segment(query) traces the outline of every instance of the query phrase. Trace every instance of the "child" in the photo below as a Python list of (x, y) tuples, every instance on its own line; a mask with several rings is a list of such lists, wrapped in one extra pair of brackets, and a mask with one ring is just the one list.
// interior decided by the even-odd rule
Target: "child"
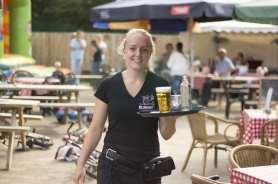
[(65, 76), (61, 69), (61, 63), (60, 61), (56, 61), (54, 64), (55, 68), (55, 70), (52, 74), (52, 77), (59, 79), (61, 84), (64, 84), (65, 82)]

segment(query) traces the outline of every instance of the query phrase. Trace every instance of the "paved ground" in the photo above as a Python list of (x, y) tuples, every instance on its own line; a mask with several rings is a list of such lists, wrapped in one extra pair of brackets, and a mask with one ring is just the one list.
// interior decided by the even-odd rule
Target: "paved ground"
[[(71, 163), (56, 161), (54, 158), (58, 145), (59, 146), (65, 143), (60, 139), (64, 134), (68, 125), (62, 125), (56, 122), (55, 117), (48, 117), (39, 122), (35, 121), (31, 121), (26, 124), (36, 128), (38, 133), (41, 133), (50, 136), (54, 141), (54, 146), (47, 150), (29, 150), (25, 152), (15, 151), (12, 168), (10, 171), (0, 170), (0, 184), (49, 184), (53, 183), (58, 184), (65, 184), (72, 183), (72, 179), (75, 168), (75, 163)], [(176, 165), (176, 169), (171, 176), (166, 177), (162, 180), (164, 184), (184, 184), (191, 183), (190, 176), (193, 173), (200, 173), (201, 167), (202, 149), (194, 150), (186, 171), (182, 173), (180, 171), (186, 155), (192, 140), (189, 126), (186, 117), (182, 117), (178, 119), (177, 126), (177, 131), (171, 139), (167, 141), (161, 140), (161, 152), (173, 156)], [(213, 152), (209, 151), (208, 156), (207, 175), (212, 175), (217, 174), (221, 176), (222, 180), (228, 181), (228, 162), (227, 160), (228, 152), (220, 151), (219, 156), (219, 164), (218, 168), (213, 168)], [(0, 143), (0, 168), (5, 168), (6, 148)], [(89, 102), (93, 100), (93, 93), (81, 93), (81, 101)], [(239, 119), (239, 106), (235, 105), (233, 108), (231, 117), (234, 119)], [(214, 112), (223, 117), (224, 116), (223, 109), (219, 111), (219, 107), (213, 107), (214, 103), (209, 110)], [(96, 184), (95, 179), (88, 177), (86, 183)], [(98, 147), (101, 149), (102, 141), (101, 141)]]

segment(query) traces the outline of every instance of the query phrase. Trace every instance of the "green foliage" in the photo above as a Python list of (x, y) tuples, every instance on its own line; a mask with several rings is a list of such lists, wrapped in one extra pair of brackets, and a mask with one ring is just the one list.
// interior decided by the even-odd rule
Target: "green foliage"
[(68, 31), (75, 31), (80, 29), (86, 31), (94, 31), (91, 27), (90, 20), (89, 21), (90, 15), (90, 9), (95, 6), (106, 3), (110, 2), (112, 0), (32, 0), (32, 27), (33, 31), (59, 31), (63, 32)]

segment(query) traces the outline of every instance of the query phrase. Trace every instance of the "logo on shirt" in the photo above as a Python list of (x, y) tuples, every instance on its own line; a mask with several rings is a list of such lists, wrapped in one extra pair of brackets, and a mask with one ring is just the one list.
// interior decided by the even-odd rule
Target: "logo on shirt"
[(155, 106), (155, 102), (154, 97), (153, 95), (145, 95), (141, 97), (141, 102), (139, 102), (139, 111), (142, 111), (140, 112), (144, 111), (147, 112), (145, 111), (150, 111), (154, 110)]

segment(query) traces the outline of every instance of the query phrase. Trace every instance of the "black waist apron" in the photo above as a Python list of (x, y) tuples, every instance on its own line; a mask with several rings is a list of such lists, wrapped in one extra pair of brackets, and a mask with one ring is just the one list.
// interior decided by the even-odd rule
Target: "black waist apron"
[(115, 152), (115, 154), (113, 149), (106, 147), (103, 150), (98, 162), (97, 180), (97, 184), (161, 184), (161, 180), (160, 178), (152, 180), (145, 181), (145, 180), (143, 176), (143, 162), (137, 162), (129, 160)]

